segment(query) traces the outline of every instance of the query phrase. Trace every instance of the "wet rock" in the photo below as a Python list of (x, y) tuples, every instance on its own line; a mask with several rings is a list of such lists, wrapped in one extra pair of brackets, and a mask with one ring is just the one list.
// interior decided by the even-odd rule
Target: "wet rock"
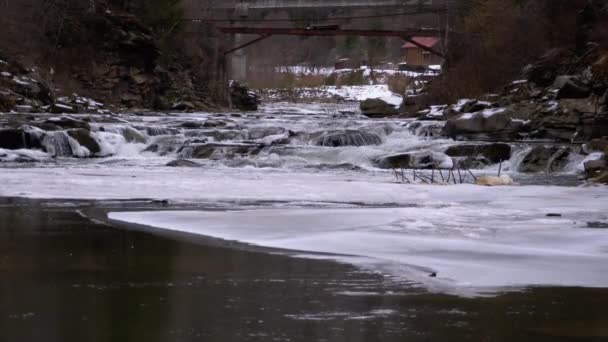
[(188, 129), (198, 129), (202, 127), (203, 127), (203, 123), (198, 121), (189, 121), (181, 124), (180, 123), (180, 127)]
[(182, 158), (203, 159), (221, 159), (232, 158), (239, 156), (257, 155), (261, 151), (262, 147), (258, 145), (238, 144), (202, 144), (204, 145), (192, 146), (183, 146), (178, 152)]
[(58, 118), (52, 118), (45, 121), (45, 123), (52, 124), (60, 127), (65, 129), (76, 128), (88, 130), (91, 128), (89, 123), (84, 121), (80, 120), (67, 116), (65, 116)]
[(150, 126), (144, 127), (139, 127), (138, 125), (138, 129), (143, 130), (145, 130), (148, 135), (151, 136), (172, 135), (176, 135), (180, 134), (180, 130), (175, 128), (161, 127), (154, 127)]
[(166, 164), (166, 166), (171, 167), (200, 167), (201, 165), (192, 161), (191, 161), (184, 159), (176, 159), (178, 160), (174, 160)]
[(378, 135), (374, 133), (370, 133), (356, 130), (341, 130), (339, 131), (329, 131), (313, 134), (312, 144), (319, 146), (333, 147), (352, 146), (359, 146), (380, 145), (382, 142), (382, 138)]
[(440, 122), (433, 122), (413, 121), (406, 126), (410, 132), (418, 136), (428, 138), (438, 138), (443, 136), (443, 131), (444, 123)]
[(246, 111), (256, 111), (258, 108), (260, 102), (257, 95), (249, 90), (247, 87), (233, 80), (230, 85), (230, 96), (232, 105), (241, 110)]
[(161, 156), (164, 156), (168, 154), (176, 152), (184, 143), (184, 138), (177, 136), (168, 136), (164, 137), (158, 138), (155, 142), (149, 145), (143, 152), (150, 152), (157, 153)]
[(140, 144), (146, 143), (146, 138), (142, 133), (135, 129), (131, 127), (124, 127), (121, 129), (121, 133), (127, 142), (141, 143)]
[(373, 118), (390, 116), (398, 113), (397, 109), (392, 105), (386, 102), (381, 99), (366, 99), (360, 103), (360, 109), (363, 115)]
[(402, 168), (431, 169), (435, 168), (440, 169), (449, 169), (453, 168), (453, 163), (452, 158), (442, 153), (434, 152), (415, 152), (413, 153), (406, 153), (387, 156), (376, 160), (375, 165), (380, 168), (385, 169)]
[(257, 140), (262, 139), (269, 136), (275, 135), (286, 134), (287, 130), (281, 127), (254, 127), (249, 130), (248, 134), (248, 138), (252, 140)]
[(42, 149), (41, 139), (41, 135), (32, 132), (27, 131), (21, 128), (16, 129), (4, 129), (0, 130), (0, 148), (13, 150), (22, 149)]
[(592, 175), (599, 171), (600, 171), (607, 168), (607, 161), (603, 159), (599, 159), (597, 160), (590, 160), (585, 162), (584, 165), (585, 172)]
[(571, 152), (569, 148), (556, 146), (537, 146), (530, 151), (523, 159), (519, 167), (519, 171), (527, 173), (536, 172), (554, 172), (563, 170), (568, 161), (568, 158)]
[(503, 143), (495, 143), (493, 144), (484, 144), (480, 145), (474, 144), (460, 145), (450, 146), (445, 152), (445, 154), (451, 157), (482, 157), (494, 164), (511, 159), (512, 149), (510, 145)]
[(96, 139), (92, 135), (92, 131), (82, 128), (78, 129), (72, 129), (67, 132), (69, 136), (75, 140), (82, 146), (88, 149), (91, 155), (97, 154), (101, 152), (101, 148), (99, 144)]
[(595, 222), (587, 222), (587, 228), (596, 229), (608, 229), (608, 223), (604, 222), (597, 222), (593, 221)]

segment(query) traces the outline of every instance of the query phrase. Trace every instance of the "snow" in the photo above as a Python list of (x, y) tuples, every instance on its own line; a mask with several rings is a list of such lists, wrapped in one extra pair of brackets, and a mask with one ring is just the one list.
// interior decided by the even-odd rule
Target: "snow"
[(4, 77), (8, 78), (12, 77), (12, 74), (8, 72), (1, 72), (0, 75)]
[(403, 100), (401, 96), (394, 93), (389, 90), (388, 85), (367, 85), (363, 86), (323, 87), (330, 94), (339, 96), (348, 101), (362, 101), (368, 99), (381, 99), (394, 106), (400, 106)]
[[(34, 161), (40, 161), (47, 160), (51, 157), (48, 154), (41, 151), (31, 150), (26, 149), (10, 150), (0, 148), (0, 162), (12, 162), (21, 160)], [(0, 196), (2, 193), (0, 190)]]
[(475, 117), (482, 116), (485, 118), (489, 118), (497, 114), (499, 114), (507, 110), (505, 109), (507, 108), (489, 108), (491, 109), (486, 109), (482, 111), (473, 113), (466, 113), (461, 115), (458, 119), (459, 120), (467, 120), (471, 119)]

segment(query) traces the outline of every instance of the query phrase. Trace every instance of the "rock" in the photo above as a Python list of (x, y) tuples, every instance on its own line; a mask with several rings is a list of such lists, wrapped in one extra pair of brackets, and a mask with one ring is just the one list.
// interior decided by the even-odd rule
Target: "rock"
[(482, 138), (486, 137), (494, 139), (511, 138), (515, 137), (518, 133), (524, 129), (525, 121), (514, 119), (515, 115), (513, 111), (506, 108), (498, 108), (496, 109), (487, 109), (483, 111), (475, 113), (466, 113), (448, 120), (443, 128), (443, 132), (446, 136), (454, 138), (462, 137), (469, 138)]
[(76, 113), (78, 112), (75, 107), (67, 104), (59, 103), (55, 103), (50, 106), (49, 111), (49, 112), (59, 114), (64, 114), (62, 113), (71, 114)]
[(564, 64), (567, 64), (574, 58), (573, 53), (566, 48), (554, 48), (546, 53), (533, 64), (526, 66), (523, 71), (524, 78), (540, 87), (545, 87), (549, 86), (553, 83), (564, 67)]
[(194, 121), (187, 121), (189, 122), (184, 122), (181, 124), (179, 125), (183, 128), (190, 129), (199, 129), (204, 126), (202, 122)]
[(599, 222), (594, 221), (590, 222), (587, 222), (587, 228), (596, 229), (608, 229), (608, 223), (604, 222)]
[(595, 139), (591, 141), (588, 145), (588, 148), (592, 153), (593, 151), (598, 152), (602, 152), (606, 154), (604, 155), (608, 155), (608, 137), (605, 137), (601, 139)]
[(171, 107), (172, 110), (185, 111), (193, 110), (196, 108), (194, 104), (188, 101), (179, 101), (181, 102), (174, 103)]
[(97, 141), (92, 135), (91, 131), (87, 129), (81, 128), (76, 129), (72, 129), (67, 131), (68, 135), (75, 140), (82, 146), (88, 149), (92, 156), (101, 152), (101, 147)]
[(500, 176), (482, 176), (478, 178), (476, 183), (477, 185), (488, 186), (506, 186), (513, 185), (515, 184), (512, 178), (507, 175), (502, 175)]
[(587, 98), (591, 94), (591, 90), (588, 85), (583, 82), (580, 77), (576, 76), (566, 75), (557, 77), (553, 85), (558, 91), (555, 99), (574, 99)]
[(258, 108), (260, 102), (257, 95), (249, 90), (247, 87), (233, 80), (230, 85), (230, 95), (231, 101), (233, 106), (241, 110), (246, 111), (256, 111)]
[(143, 144), (147, 142), (146, 138), (142, 133), (135, 129), (131, 127), (124, 127), (121, 131), (122, 135), (128, 143), (129, 142), (133, 142)]
[(319, 146), (333, 147), (352, 146), (357, 146), (380, 145), (382, 141), (381, 137), (376, 134), (355, 130), (340, 130), (338, 131), (329, 131), (313, 134), (312, 144)]
[(12, 150), (23, 149), (42, 149), (41, 139), (41, 135), (19, 128), (17, 129), (4, 129), (0, 130), (0, 148)]
[(550, 213), (546, 214), (546, 217), (562, 217), (562, 214), (556, 213)]
[(166, 165), (166, 166), (171, 167), (200, 167), (201, 165), (197, 163), (184, 159), (178, 159), (172, 161), (167, 164)]
[(608, 171), (603, 171), (597, 176), (591, 179), (592, 182), (600, 184), (608, 184)]
[(570, 153), (570, 149), (566, 147), (550, 146), (537, 146), (530, 151), (524, 158), (521, 163), (518, 171), (527, 173), (534, 172), (553, 172), (562, 170), (567, 163)]
[(288, 133), (286, 129), (281, 127), (253, 127), (249, 130), (248, 135), (248, 139), (255, 140), (263, 139), (264, 138), (268, 136), (284, 134)]
[(90, 130), (90, 124), (84, 121), (80, 120), (67, 116), (63, 116), (59, 118), (51, 118), (45, 121), (45, 123), (55, 125), (65, 129), (76, 128), (81, 128), (86, 130)]
[(202, 159), (222, 159), (233, 158), (237, 156), (255, 155), (259, 153), (262, 147), (259, 145), (239, 144), (241, 145), (233, 144), (201, 144), (203, 145), (188, 146), (184, 146), (178, 150), (178, 154), (183, 158)]
[(445, 152), (445, 154), (451, 157), (482, 157), (494, 164), (511, 159), (512, 150), (510, 145), (503, 143), (494, 143), (490, 144), (475, 145), (471, 144), (450, 146)]
[(607, 168), (607, 164), (606, 160), (602, 159), (597, 159), (599, 160), (590, 160), (585, 162), (584, 165), (585, 172), (592, 175), (599, 171), (600, 171)]
[(442, 153), (434, 152), (416, 152), (414, 153), (406, 153), (387, 156), (376, 160), (375, 165), (380, 168), (385, 169), (402, 168), (431, 169), (435, 168), (440, 169), (452, 169), (454, 165), (452, 159), (448, 156)]
[(168, 154), (176, 152), (179, 148), (184, 142), (184, 138), (179, 136), (167, 136), (165, 137), (161, 137), (152, 144), (147, 147), (143, 152), (150, 152), (157, 153), (161, 156), (164, 156)]
[(373, 118), (390, 116), (397, 114), (397, 109), (392, 105), (388, 103), (381, 99), (366, 99), (360, 103), (360, 109), (363, 115)]
[(21, 97), (17, 94), (11, 91), (7, 90), (2, 90), (0, 87), (0, 112), (9, 112), (18, 102), (20, 98)]

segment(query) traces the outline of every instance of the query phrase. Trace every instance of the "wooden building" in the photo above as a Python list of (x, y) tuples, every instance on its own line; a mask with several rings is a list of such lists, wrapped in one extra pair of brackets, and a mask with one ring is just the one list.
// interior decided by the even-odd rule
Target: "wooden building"
[[(420, 66), (439, 65), (443, 63), (443, 58), (429, 52), (409, 42), (401, 47), (404, 51), (405, 61), (408, 65), (415, 66)], [(442, 43), (440, 38), (436, 37), (415, 37), (411, 38), (418, 43), (427, 47), (440, 51), (442, 50)]]

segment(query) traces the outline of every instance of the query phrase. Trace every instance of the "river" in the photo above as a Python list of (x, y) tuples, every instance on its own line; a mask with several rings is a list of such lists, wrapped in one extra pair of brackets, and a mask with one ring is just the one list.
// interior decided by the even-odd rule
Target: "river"
[[(350, 105), (315, 105), (269, 104), (256, 113), (137, 114), (93, 117), (90, 126), (100, 151), (95, 152), (58, 131), (29, 130), (41, 135), (47, 153), (32, 150), (2, 151), (0, 168), (0, 274), (1, 278), (0, 341), (162, 340), (243, 341), (466, 341), (508, 341), (607, 340), (608, 237), (607, 222), (608, 193), (605, 188), (584, 185), (575, 174), (583, 158), (572, 155), (559, 173), (519, 173), (519, 164), (535, 143), (511, 143), (512, 155), (500, 165), (493, 162), (470, 170), (477, 176), (504, 172), (521, 185), (508, 187), (482, 187), (470, 184), (446, 185), (407, 184), (397, 181), (393, 170), (382, 166), (384, 156), (424, 151), (441, 165), (447, 147), (462, 144), (440, 136), (441, 123), (364, 118)], [(184, 167), (165, 166), (180, 157), (195, 162)], [(46, 122), (58, 122), (57, 115), (46, 115)], [(96, 158), (72, 158), (96, 153)]]

